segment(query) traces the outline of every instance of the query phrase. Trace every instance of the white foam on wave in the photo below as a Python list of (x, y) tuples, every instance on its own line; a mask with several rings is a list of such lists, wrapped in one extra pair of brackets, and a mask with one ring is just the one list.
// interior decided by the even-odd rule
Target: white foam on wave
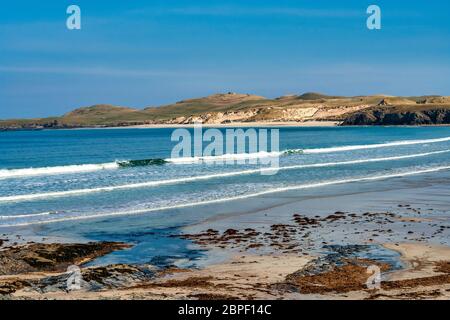
[(19, 219), (34, 217), (39, 217), (46, 216), (54, 214), (57, 214), (54, 212), (45, 212), (41, 213), (30, 214), (16, 215), (6, 215), (0, 216), (0, 220), (4, 220)]
[(102, 170), (107, 170), (116, 169), (120, 166), (115, 162), (111, 162), (113, 163), (94, 164), (72, 165), (36, 168), (14, 169), (6, 169), (0, 170), (0, 179), (24, 177), (46, 175), (52, 175), (67, 174), (89, 172), (97, 171)]
[(275, 151), (271, 152), (267, 152), (263, 151), (254, 153), (228, 154), (215, 156), (168, 158), (164, 160), (167, 162), (179, 164), (186, 164), (202, 162), (217, 161), (225, 161), (229, 160), (231, 161), (264, 158), (295, 154), (315, 154), (339, 152), (359, 150), (383, 148), (401, 146), (436, 143), (450, 141), (450, 137), (445, 137), (443, 138), (429, 139), (396, 141), (378, 144), (356, 145), (341, 146), (309, 149), (289, 149), (278, 152)]
[(122, 185), (104, 187), (80, 189), (64, 191), (32, 194), (19, 195), (0, 197), (0, 202), (16, 202), (27, 201), (50, 198), (63, 197), (86, 194), (92, 193), (107, 192), (130, 189), (145, 188), (185, 183), (206, 180), (224, 178), (243, 175), (247, 175), (267, 172), (314, 168), (327, 167), (356, 164), (376, 162), (391, 161), (414, 158), (445, 153), (449, 153), (450, 150), (439, 151), (409, 155), (388, 157), (381, 158), (365, 159), (337, 162), (319, 163), (311, 164), (295, 165), (276, 168), (267, 168), (253, 169), (231, 172), (216, 174), (173, 179), (152, 181)]
[(250, 153), (246, 153), (228, 154), (213, 156), (188, 157), (172, 158), (165, 159), (166, 162), (177, 164), (189, 164), (201, 162), (213, 162), (224, 161), (222, 162), (231, 161), (247, 160), (256, 159), (266, 158), (273, 157), (277, 157), (281, 156), (284, 152), (273, 152), (259, 151), (261, 152)]
[[(91, 172), (103, 170), (108, 170), (119, 169), (123, 163), (128, 161), (117, 161), (108, 163), (94, 164), (71, 165), (63, 166), (46, 167), (36, 168), (12, 169), (0, 169), (0, 179), (5, 179), (26, 177), (48, 175), (55, 175), (79, 173)], [(191, 164), (203, 162), (224, 161), (234, 161), (252, 159), (257, 159), (271, 157), (276, 157), (282, 155), (282, 152), (262, 152), (255, 153), (228, 154), (217, 156), (189, 157), (160, 159), (166, 162), (176, 164)]]
[(265, 152), (263, 151), (254, 153), (228, 154), (215, 156), (195, 157), (190, 157), (170, 158), (164, 160), (171, 163), (182, 164), (215, 161), (225, 161), (229, 160), (233, 161), (240, 160), (255, 159), (280, 156), (294, 154), (315, 154), (339, 152), (359, 150), (383, 148), (401, 146), (436, 143), (450, 141), (450, 137), (445, 137), (443, 138), (429, 139), (396, 141), (378, 144), (356, 145), (341, 146), (309, 149), (290, 149), (278, 152), (275, 151), (271, 152)]
[[(252, 153), (228, 154), (213, 156), (191, 157), (169, 158), (162, 160), (173, 164), (191, 164), (207, 162), (228, 161), (234, 161), (256, 159), (275, 157), (292, 154), (315, 154), (339, 152), (390, 147), (423, 144), (436, 143), (450, 141), (450, 137), (443, 137), (445, 138), (414, 140), (408, 140), (391, 142), (380, 144), (356, 145), (309, 149), (291, 149), (278, 152), (278, 151), (269, 152), (263, 151)], [(34, 176), (68, 174), (90, 172), (102, 170), (110, 170), (120, 168), (120, 161), (97, 164), (91, 164), (73, 165), (37, 168), (13, 169), (0, 169), (0, 179), (18, 178)]]
[(450, 137), (445, 137), (443, 138), (430, 139), (414, 140), (409, 140), (397, 141), (379, 144), (357, 145), (331, 147), (299, 150), (297, 151), (302, 151), (303, 154), (314, 154), (327, 153), (338, 152), (359, 150), (370, 149), (384, 148), (389, 147), (402, 146), (422, 144), (426, 144), (443, 142), (450, 141)]
[(314, 168), (328, 167), (357, 164), (377, 162), (393, 161), (427, 156), (446, 153), (450, 153), (450, 150), (438, 151), (408, 155), (388, 157), (367, 159), (363, 159), (338, 162), (318, 163), (287, 166), (276, 168), (267, 168), (253, 169), (200, 176), (143, 182), (130, 184), (113, 186), (93, 188), (80, 189), (64, 191), (19, 195), (0, 197), (0, 202), (18, 202), (60, 197), (64, 197), (84, 194), (115, 191), (120, 190), (155, 187), (165, 185), (169, 185), (193, 182), (198, 181), (231, 177), (235, 176), (256, 174), (260, 173), (267, 172)]
[(127, 211), (103, 213), (88, 215), (69, 216), (55, 219), (20, 222), (9, 224), (0, 224), (0, 227), (11, 227), (24, 226), (36, 224), (43, 224), (68, 221), (101, 218), (119, 216), (135, 215), (160, 211), (186, 208), (204, 205), (208, 205), (217, 203), (221, 203), (252, 198), (269, 194), (306, 189), (351, 183), (397, 178), (436, 172), (446, 170), (450, 170), (450, 165), (430, 168), (382, 175), (335, 180), (326, 181), (308, 184), (283, 187), (271, 189), (250, 194), (246, 194), (225, 198), (215, 199), (176, 205), (155, 208), (141, 209)]

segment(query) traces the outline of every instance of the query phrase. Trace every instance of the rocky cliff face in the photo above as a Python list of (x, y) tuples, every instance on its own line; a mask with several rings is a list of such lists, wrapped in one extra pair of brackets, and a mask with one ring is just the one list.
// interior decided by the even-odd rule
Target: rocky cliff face
[(178, 117), (167, 120), (160, 121), (157, 123), (172, 124), (192, 124), (196, 122), (201, 122), (207, 124), (224, 124), (236, 122), (294, 122), (317, 121), (335, 121), (339, 122), (343, 120), (346, 115), (352, 112), (358, 111), (371, 106), (367, 105), (348, 106), (344, 105), (340, 106), (328, 106), (320, 104), (303, 105), (275, 106), (268, 106), (261, 108), (255, 108), (238, 111), (233, 111), (209, 113), (194, 116)]
[(370, 109), (354, 113), (347, 117), (343, 123), (343, 125), (431, 125), (450, 124), (450, 109), (440, 108), (426, 110), (408, 111), (401, 111), (390, 109), (376, 108), (378, 109)]

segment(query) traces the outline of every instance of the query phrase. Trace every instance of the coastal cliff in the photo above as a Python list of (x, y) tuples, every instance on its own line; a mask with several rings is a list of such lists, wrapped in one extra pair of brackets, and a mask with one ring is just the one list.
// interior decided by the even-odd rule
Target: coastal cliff
[(445, 109), (445, 108), (436, 107), (435, 109), (412, 111), (405, 111), (397, 110), (394, 108), (379, 108), (366, 110), (352, 114), (343, 122), (343, 125), (441, 125), (450, 124), (450, 108)]
[(255, 95), (228, 92), (230, 93), (214, 94), (206, 97), (184, 100), (168, 105), (140, 109), (102, 104), (88, 107), (78, 108), (61, 116), (36, 119), (24, 119), (0, 120), (0, 130), (30, 130), (72, 128), (121, 127), (145, 125), (186, 125), (198, 122), (211, 125), (245, 123), (277, 123), (336, 122), (346, 125), (431, 125), (450, 124), (450, 97), (436, 96), (398, 97), (379, 95), (346, 97), (340, 96), (330, 96), (318, 93), (307, 93), (300, 95), (289, 95), (271, 99)]

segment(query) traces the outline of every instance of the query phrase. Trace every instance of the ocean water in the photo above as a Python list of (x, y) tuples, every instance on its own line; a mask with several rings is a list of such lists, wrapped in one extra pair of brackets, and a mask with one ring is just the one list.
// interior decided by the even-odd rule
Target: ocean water
[(125, 129), (59, 130), (0, 132), (0, 229), (21, 229), (44, 235), (57, 235), (61, 237), (132, 242), (135, 248), (114, 254), (114, 262), (144, 262), (167, 261), (199, 256), (201, 252), (191, 250), (185, 241), (167, 236), (180, 227), (213, 218), (224, 209), (233, 207), (243, 211), (272, 205), (270, 197), (288, 192), (301, 196), (307, 194), (311, 196), (330, 186), (392, 179), (398, 177), (429, 175), (450, 171), (450, 127), (361, 127), (303, 128), (280, 128), (279, 171), (273, 175), (261, 175), (259, 165), (245, 163), (216, 164), (195, 159), (171, 160), (171, 151), (176, 143), (170, 140), (173, 129)]

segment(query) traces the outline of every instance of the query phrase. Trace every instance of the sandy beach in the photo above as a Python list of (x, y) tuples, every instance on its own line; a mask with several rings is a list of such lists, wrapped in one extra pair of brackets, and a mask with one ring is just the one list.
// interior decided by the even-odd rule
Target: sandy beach
[[(251, 127), (259, 128), (260, 127), (333, 127), (338, 126), (343, 122), (337, 121), (306, 121), (302, 122), (294, 121), (253, 121), (251, 122), (242, 122), (220, 123), (202, 123), (202, 126), (206, 128), (228, 128)], [(136, 129), (152, 129), (150, 128), (159, 129), (165, 129), (188, 128), (193, 128), (195, 124), (145, 124), (141, 125), (131, 125), (127, 126), (107, 127), (90, 127), (84, 128), (62, 129), (58, 130), (79, 130), (102, 129), (128, 129), (132, 128)]]
[(18, 299), (121, 299), (129, 300), (138, 299), (186, 299), (205, 300), (218, 299), (222, 300), (285, 299), (448, 299), (450, 295), (450, 248), (446, 247), (407, 243), (401, 244), (386, 244), (386, 247), (402, 252), (401, 259), (407, 264), (407, 268), (389, 273), (388, 279), (382, 282), (379, 290), (371, 290), (366, 288), (367, 273), (356, 265), (337, 267), (329, 271), (312, 275), (298, 275), (308, 264), (314, 261), (314, 257), (289, 254), (275, 255), (251, 255), (245, 254), (232, 257), (229, 261), (198, 270), (172, 269), (154, 271), (147, 279), (140, 270), (131, 266), (111, 266), (107, 268), (91, 268), (83, 269), (83, 276), (91, 279), (96, 285), (91, 284), (80, 290), (68, 291), (63, 288), (68, 276), (64, 273), (42, 272), (4, 276), (0, 276), (0, 292), (3, 298)]
[[(450, 248), (447, 243), (450, 227), (446, 216), (447, 198), (441, 191), (448, 187), (447, 180), (425, 186), (410, 179), (400, 179), (393, 183), (382, 183), (374, 190), (371, 184), (359, 184), (354, 191), (333, 189), (333, 194), (311, 199), (289, 201), (270, 209), (251, 211), (244, 214), (226, 214), (183, 228), (182, 232), (167, 235), (191, 241), (193, 247), (199, 248), (211, 256), (210, 262), (195, 268), (186, 268), (174, 266), (136, 265), (131, 264), (89, 265), (95, 258), (116, 251), (127, 251), (133, 244), (105, 243), (57, 244), (54, 238), (35, 242), (51, 242), (44, 245), (27, 241), (26, 237), (11, 235), (2, 238), (0, 253), (0, 293), (3, 299), (183, 299), (191, 300), (232, 299), (371, 299), (448, 299), (450, 294)], [(73, 264), (80, 266), (82, 282), (79, 290), (67, 290), (67, 281), (71, 274), (66, 272), (66, 267)], [(381, 271), (381, 281), (378, 288), (367, 287), (367, 282), (371, 274), (367, 268), (376, 266)], [(399, 191), (395, 194), (386, 192), (391, 188)], [(432, 198), (422, 196), (434, 193)]]

